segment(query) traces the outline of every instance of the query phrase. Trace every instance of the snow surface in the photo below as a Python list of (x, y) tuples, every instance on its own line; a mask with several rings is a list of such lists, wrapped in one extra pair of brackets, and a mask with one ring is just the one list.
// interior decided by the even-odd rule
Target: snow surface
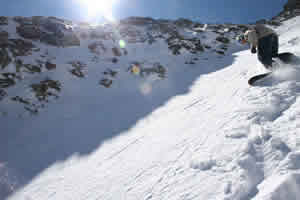
[[(249, 51), (238, 51), (231, 49), (233, 53), (221, 58), (212, 54), (206, 53), (201, 54), (201, 58), (208, 58), (189, 68), (183, 67), (182, 57), (170, 57), (167, 51), (157, 52), (164, 43), (158, 42), (146, 47), (132, 44), (128, 50), (132, 53), (119, 62), (124, 63), (142, 58), (146, 61), (159, 62), (168, 67), (168, 77), (164, 80), (159, 80), (155, 77), (141, 78), (128, 73), (120, 73), (121, 78), (116, 80), (112, 88), (101, 88), (96, 84), (102, 72), (97, 63), (88, 68), (88, 78), (80, 81), (70, 75), (65, 69), (71, 66), (64, 64), (73, 59), (85, 60), (93, 56), (76, 48), (61, 49), (48, 47), (48, 54), (56, 58), (55, 63), (61, 66), (55, 71), (44, 73), (43, 76), (58, 79), (63, 83), (64, 91), (59, 99), (50, 105), (37, 116), (24, 117), (19, 108), (4, 101), (3, 109), (14, 110), (19, 117), (7, 114), (1, 117), (0, 164), (0, 188), (6, 187), (3, 192), (6, 199), (13, 200), (45, 200), (49, 199), (78, 200), (156, 200), (160, 199), (173, 200), (295, 200), (300, 198), (300, 62), (285, 66), (268, 80), (256, 87), (250, 87), (247, 83), (248, 78), (264, 71), (263, 67)], [(300, 16), (286, 22), (276, 30), (280, 35), (280, 52), (288, 51), (300, 56)], [(16, 92), (29, 93), (19, 85), (9, 91), (10, 96)], [(39, 76), (23, 80), (33, 82), (43, 79)], [(88, 43), (81, 43), (81, 47), (87, 47)], [(5, 195), (8, 189), (10, 196)], [(106, 62), (105, 66), (113, 65)], [(115, 70), (122, 71), (118, 66)]]

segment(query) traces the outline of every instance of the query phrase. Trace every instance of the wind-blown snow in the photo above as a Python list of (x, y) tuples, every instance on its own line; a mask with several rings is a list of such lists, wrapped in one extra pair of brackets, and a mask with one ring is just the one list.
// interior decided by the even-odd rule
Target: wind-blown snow
[[(157, 42), (146, 51), (153, 53), (145, 55), (139, 44), (130, 47), (129, 52), (134, 52), (137, 59), (142, 57), (146, 60), (159, 61), (168, 67), (168, 77), (163, 81), (157, 81), (156, 76), (141, 80), (138, 76), (123, 73), (121, 79), (110, 89), (100, 89), (94, 83), (99, 81), (100, 74), (95, 63), (88, 71), (88, 79), (80, 82), (69, 76), (63, 69), (68, 65), (61, 65), (58, 70), (44, 75), (61, 79), (66, 90), (63, 96), (36, 117), (18, 118), (11, 116), (2, 117), (1, 135), (0, 158), (0, 188), (7, 188), (2, 193), (9, 191), (8, 200), (26, 199), (31, 200), (61, 199), (150, 200), (166, 199), (171, 200), (194, 200), (198, 199), (217, 200), (296, 200), (300, 198), (300, 64), (297, 60), (291, 65), (281, 64), (284, 68), (276, 71), (275, 75), (256, 87), (250, 87), (247, 83), (248, 78), (265, 70), (250, 51), (240, 51), (221, 58), (205, 53), (201, 54), (201, 58), (208, 57), (216, 61), (203, 60), (190, 68), (180, 67), (184, 64), (181, 57), (169, 59), (167, 52), (156, 52), (164, 44)], [(300, 30), (300, 17), (287, 21), (276, 30), (280, 35), (280, 52), (290, 51), (300, 56), (299, 38)], [(80, 49), (59, 50), (49, 48), (49, 54), (55, 56), (60, 63), (68, 62), (67, 58), (85, 59), (92, 55), (82, 55)], [(23, 88), (12, 88), (10, 93), (19, 92)], [(7, 109), (19, 110), (7, 103)], [(124, 57), (124, 63), (133, 58)], [(38, 81), (31, 79), (27, 81)]]

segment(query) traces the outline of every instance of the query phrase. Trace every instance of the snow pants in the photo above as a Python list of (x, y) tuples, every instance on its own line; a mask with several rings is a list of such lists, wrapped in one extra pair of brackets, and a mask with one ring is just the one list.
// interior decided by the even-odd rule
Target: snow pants
[(272, 66), (272, 59), (273, 57), (277, 57), (278, 53), (278, 45), (279, 47), (278, 37), (276, 34), (272, 34), (270, 35), (269, 35), (259, 39), (258, 42), (258, 58), (261, 63), (267, 68), (273, 67)]

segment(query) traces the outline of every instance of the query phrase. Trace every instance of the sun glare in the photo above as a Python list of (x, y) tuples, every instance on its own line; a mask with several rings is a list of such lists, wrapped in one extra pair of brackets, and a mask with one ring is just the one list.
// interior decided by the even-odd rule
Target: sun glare
[(97, 16), (101, 16), (108, 20), (113, 21), (114, 21), (114, 19), (112, 11), (114, 4), (115, 6), (116, 0), (79, 0), (83, 8), (87, 13), (87, 17), (90, 18), (96, 17)]

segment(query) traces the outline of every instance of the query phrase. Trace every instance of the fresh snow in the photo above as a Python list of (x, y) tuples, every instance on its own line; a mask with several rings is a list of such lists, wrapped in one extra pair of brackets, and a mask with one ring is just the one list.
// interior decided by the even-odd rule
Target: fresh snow
[[(300, 62), (296, 60), (292, 65), (281, 64), (282, 68), (266, 81), (256, 87), (250, 87), (247, 83), (248, 78), (265, 70), (255, 56), (237, 44), (229, 50), (233, 53), (222, 57), (206, 52), (199, 55), (200, 61), (196, 65), (185, 67), (183, 59), (195, 56), (187, 53), (176, 57), (171, 57), (163, 42), (157, 42), (152, 45), (134, 44), (128, 46), (129, 56), (122, 56), (117, 66), (107, 61), (112, 55), (104, 55), (99, 62), (89, 64), (87, 71), (87, 78), (83, 80), (70, 76), (67, 63), (71, 60), (91, 60), (93, 54), (80, 50), (87, 47), (90, 41), (81, 43), (81, 48), (59, 48), (40, 45), (42, 50), (47, 48), (48, 55), (58, 66), (56, 70), (47, 72), (37, 76), (25, 77), (24, 83), (37, 82), (48, 76), (61, 81), (64, 89), (59, 99), (55, 100), (36, 116), (29, 116), (20, 108), (8, 101), (3, 101), (0, 109), (8, 112), (1, 117), (0, 154), (0, 190), (8, 200), (45, 200), (49, 199), (78, 200), (156, 200), (160, 199), (173, 200), (300, 200)], [(280, 34), (280, 52), (288, 51), (300, 56), (300, 16), (286, 22), (275, 30)], [(168, 68), (167, 79), (161, 80), (153, 75), (145, 78), (122, 72), (126, 63), (142, 59), (148, 65), (159, 62)], [(119, 72), (119, 77), (109, 89), (97, 85), (106, 67)], [(30, 90), (18, 85), (8, 91), (8, 95), (21, 94), (30, 96)], [(214, 32), (206, 36), (208, 42), (214, 36)], [(11, 195), (5, 195), (8, 189)], [(107, 27), (106, 31), (114, 31)]]

